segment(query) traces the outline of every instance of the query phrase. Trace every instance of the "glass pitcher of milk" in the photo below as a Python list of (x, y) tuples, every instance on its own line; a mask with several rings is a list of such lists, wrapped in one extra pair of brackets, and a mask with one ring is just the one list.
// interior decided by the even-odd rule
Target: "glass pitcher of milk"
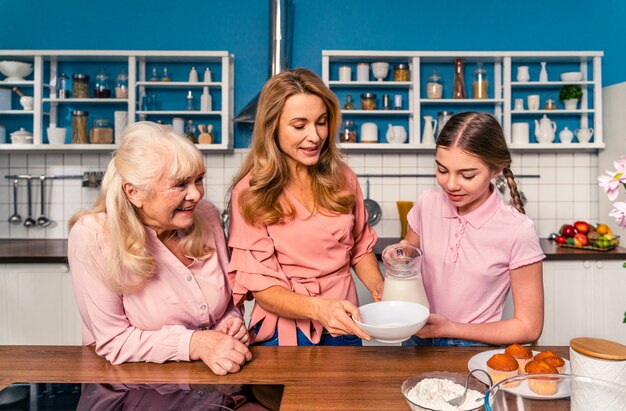
[(421, 272), (421, 262), (423, 255), (421, 250), (409, 244), (399, 244), (388, 245), (382, 252), (382, 257), (385, 270), (385, 275), (384, 288), (382, 298), (383, 301), (407, 301), (419, 303), (430, 309), (423, 284)]

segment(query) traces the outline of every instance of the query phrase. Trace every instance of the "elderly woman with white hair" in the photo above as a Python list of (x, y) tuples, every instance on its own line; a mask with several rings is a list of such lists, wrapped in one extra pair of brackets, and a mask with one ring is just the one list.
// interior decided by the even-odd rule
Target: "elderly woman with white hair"
[(252, 357), (248, 348), (249, 338), (240, 310), (233, 305), (232, 294), (226, 276), (228, 255), (218, 210), (204, 199), (203, 179), (206, 169), (202, 155), (190, 141), (174, 132), (171, 127), (148, 122), (139, 122), (127, 128), (104, 176), (99, 196), (91, 209), (74, 214), (69, 223), (68, 254), (76, 300), (83, 320), (83, 344), (95, 346), (96, 352), (114, 364), (126, 362), (153, 362), (201, 360), (216, 374), (222, 375), (239, 371), (241, 366)]

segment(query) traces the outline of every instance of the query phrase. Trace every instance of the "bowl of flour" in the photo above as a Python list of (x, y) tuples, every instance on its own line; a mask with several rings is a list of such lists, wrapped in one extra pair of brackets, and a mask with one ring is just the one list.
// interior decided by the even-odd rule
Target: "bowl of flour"
[(482, 409), (484, 404), (484, 396), (488, 388), (485, 384), (475, 378), (470, 378), (466, 400), (459, 407), (450, 405), (447, 401), (463, 394), (467, 374), (435, 371), (433, 372), (423, 373), (410, 377), (402, 383), (401, 390), (411, 410), (416, 411), (466, 411)]

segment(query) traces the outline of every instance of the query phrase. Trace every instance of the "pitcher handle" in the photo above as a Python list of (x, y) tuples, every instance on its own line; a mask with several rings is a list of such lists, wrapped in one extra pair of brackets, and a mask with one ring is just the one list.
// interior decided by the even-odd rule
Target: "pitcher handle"
[(433, 124), (433, 129), (435, 129), (436, 130), (438, 122), (439, 121), (433, 118), (432, 120)]
[(593, 136), (594, 130), (593, 128), (589, 128), (590, 134), (590, 136)]
[(553, 132), (556, 132), (557, 126), (556, 122), (552, 121), (551, 124), (552, 124)]

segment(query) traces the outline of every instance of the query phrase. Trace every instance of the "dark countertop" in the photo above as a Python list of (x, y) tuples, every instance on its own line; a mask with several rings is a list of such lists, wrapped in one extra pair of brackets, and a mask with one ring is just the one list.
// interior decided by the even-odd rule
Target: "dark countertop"
[[(67, 263), (67, 239), (0, 239), (0, 264), (17, 263)], [(567, 248), (557, 247), (555, 243), (546, 239), (540, 239), (541, 246), (546, 256), (545, 261), (603, 260), (626, 260), (626, 248), (619, 247), (610, 251), (601, 251)], [(388, 245), (399, 242), (399, 238), (379, 238), (374, 250), (375, 254), (379, 257), (383, 249)]]

